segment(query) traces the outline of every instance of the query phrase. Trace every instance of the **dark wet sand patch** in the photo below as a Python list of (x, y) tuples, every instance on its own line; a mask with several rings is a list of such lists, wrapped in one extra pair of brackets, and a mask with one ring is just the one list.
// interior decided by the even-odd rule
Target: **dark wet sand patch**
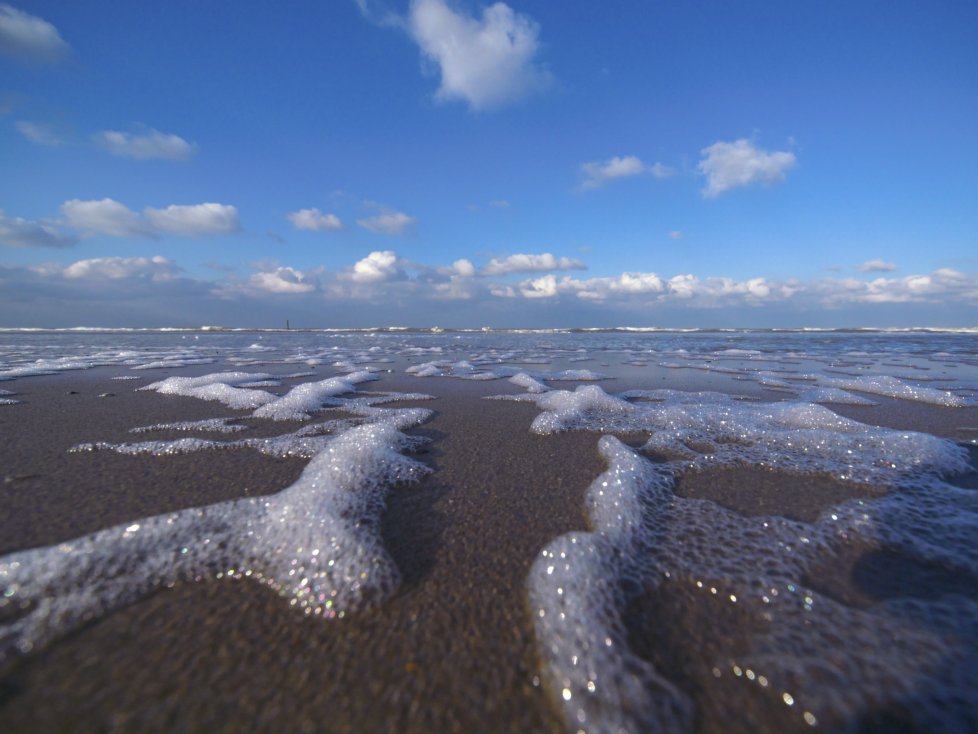
[[(0, 729), (40, 731), (213, 731), (559, 731), (563, 728), (534, 679), (537, 669), (535, 641), (525, 601), (526, 572), (544, 544), (566, 531), (583, 528), (582, 493), (602, 468), (593, 434), (577, 433), (545, 438), (528, 433), (535, 406), (481, 400), (482, 395), (508, 391), (501, 385), (444, 384), (420, 389), (445, 395), (442, 400), (405, 403), (437, 410), (435, 418), (412, 432), (433, 440), (418, 456), (436, 470), (419, 484), (393, 488), (383, 520), (384, 541), (405, 577), (401, 590), (376, 609), (333, 622), (302, 617), (268, 589), (238, 580), (179, 585), (111, 614), (12, 665), (1, 679)], [(210, 452), (171, 457), (128, 457), (107, 452), (64, 454), (64, 449), (80, 440), (132, 440), (131, 426), (233, 414), (217, 404), (140, 392), (128, 402), (93, 398), (87, 411), (67, 411), (54, 442), (23, 441), (35, 450), (20, 457), (17, 471), (37, 471), (37, 463), (77, 462), (46, 475), (10, 521), (19, 538), (14, 547), (60, 540), (122, 521), (220, 499), (267, 470), (263, 488), (284, 488), (294, 479), (304, 462), (274, 460), (251, 451)], [(34, 434), (64, 403), (60, 400), (35, 401), (42, 415), (25, 423)], [(79, 518), (58, 497), (59, 492), (90, 506)], [(111, 477), (119, 495), (92, 493), (99, 478)], [(94, 380), (82, 378), (79, 394), (102, 389)], [(211, 475), (232, 472), (219, 492)], [(149, 483), (156, 491), (134, 491)]]

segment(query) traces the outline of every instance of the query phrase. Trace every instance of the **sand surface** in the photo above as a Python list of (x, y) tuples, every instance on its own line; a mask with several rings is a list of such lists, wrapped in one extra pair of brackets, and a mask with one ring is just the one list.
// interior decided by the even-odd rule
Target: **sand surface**
[[(266, 588), (243, 580), (180, 584), (91, 623), (48, 647), (0, 669), (0, 731), (129, 731), (556, 732), (565, 728), (539, 682), (535, 640), (526, 600), (526, 573), (543, 546), (564, 532), (587, 528), (581, 499), (590, 482), (604, 469), (593, 432), (540, 437), (528, 432), (537, 408), (531, 404), (483, 400), (482, 396), (520, 391), (504, 381), (470, 382), (389, 375), (365, 389), (428, 392), (438, 400), (412, 403), (435, 410), (434, 418), (411, 432), (432, 439), (417, 457), (435, 470), (418, 484), (392, 488), (383, 520), (383, 539), (404, 578), (402, 589), (378, 608), (335, 621), (303, 617)], [(79, 442), (144, 440), (130, 428), (161, 422), (247, 415), (215, 403), (133, 390), (147, 381), (109, 381), (116, 369), (5, 382), (25, 404), (0, 408), (0, 502), (0, 552), (56, 543), (109, 526), (168, 511), (282, 490), (299, 477), (304, 460), (271, 458), (246, 449), (163, 457), (131, 457), (108, 452), (69, 453)], [(694, 604), (669, 587), (638, 595), (627, 617), (634, 648), (695, 699), (699, 731), (727, 731), (729, 713), (711, 708), (709, 682), (697, 678), (688, 660), (699, 643), (697, 624), (725, 625), (732, 637), (751, 622), (747, 608), (718, 612), (708, 620), (687, 617)], [(676, 490), (681, 495), (711, 499), (745, 515), (778, 514), (809, 521), (830, 504), (886, 488), (855, 487), (826, 479), (792, 477), (774, 472), (725, 470), (685, 477)], [(970, 583), (865, 547), (825, 565), (809, 583), (845, 603), (860, 606), (894, 594), (969, 592)], [(889, 400), (876, 408), (838, 407), (841, 414), (898, 428), (912, 422), (961, 439), (974, 411), (951, 411)], [(797, 726), (762, 699), (746, 699), (737, 731), (786, 731)], [(807, 480), (806, 501), (785, 505), (781, 486)], [(250, 419), (251, 436), (280, 434), (283, 427)], [(962, 486), (976, 486), (973, 474), (957, 479)], [(898, 712), (888, 721), (898, 727), (906, 723)]]

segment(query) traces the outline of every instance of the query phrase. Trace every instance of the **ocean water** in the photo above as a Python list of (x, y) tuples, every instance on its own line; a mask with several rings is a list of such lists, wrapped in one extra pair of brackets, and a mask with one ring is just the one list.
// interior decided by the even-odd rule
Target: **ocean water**
[[(978, 332), (925, 330), (574, 330), (523, 332), (382, 329), (362, 331), (0, 331), (1, 411), (21, 410), (18, 386), (58, 373), (107, 368), (121, 388), (192, 397), (282, 425), (277, 437), (250, 438), (246, 426), (227, 418), (149, 426), (133, 416), (133, 441), (109, 444), (81, 435), (73, 450), (160, 456), (246, 447), (274, 456), (302, 456), (309, 461), (297, 483), (271, 497), (239, 500), (148, 518), (51, 547), (28, 549), (0, 558), (0, 661), (34, 653), (80, 624), (178, 581), (233, 577), (268, 585), (299, 613), (328, 620), (384, 604), (401, 580), (377, 530), (387, 491), (430, 470), (411, 454), (425, 441), (411, 432), (430, 418), (429, 409), (397, 407), (398, 400), (423, 400), (433, 380), (498, 381), (501, 399), (529, 403), (538, 411), (527, 433), (590, 432), (607, 469), (591, 481), (584, 503), (590, 530), (547, 539), (525, 582), (540, 661), (539, 678), (572, 732), (689, 731), (727, 716), (765, 722), (769, 730), (858, 729), (862, 722), (896, 711), (919, 730), (978, 730), (978, 698), (973, 692), (978, 648), (978, 493), (959, 478), (974, 475), (978, 424)], [(746, 478), (762, 473), (780, 483), (778, 500), (765, 515), (679, 492), (685, 481), (726, 473)], [(870, 601), (855, 602), (823, 580), (824, 569), (869, 558), (886, 558), (918, 575)], [(792, 510), (828, 484), (852, 490), (804, 519)], [(677, 606), (684, 617), (685, 648), (658, 651)], [(384, 389), (391, 378), (417, 386), (413, 393)], [(178, 438), (139, 440), (158, 431), (180, 433)], [(199, 431), (228, 433), (226, 440), (196, 438)]]

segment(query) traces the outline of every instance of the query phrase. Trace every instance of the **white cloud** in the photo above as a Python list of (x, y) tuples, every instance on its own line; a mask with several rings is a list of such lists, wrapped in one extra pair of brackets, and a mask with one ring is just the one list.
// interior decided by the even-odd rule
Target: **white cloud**
[(674, 170), (658, 162), (650, 166), (645, 164), (636, 156), (616, 156), (604, 161), (595, 161), (582, 164), (581, 170), (585, 177), (579, 188), (586, 190), (598, 188), (615, 179), (636, 176), (648, 173), (657, 178), (663, 178), (673, 175)]
[(526, 298), (550, 298), (556, 296), (558, 292), (556, 278), (552, 273), (539, 278), (528, 280), (520, 284), (519, 289), (522, 296)]
[(169, 134), (150, 128), (137, 133), (131, 133), (109, 130), (98, 131), (94, 136), (96, 143), (113, 155), (142, 159), (156, 159), (187, 160), (195, 154), (197, 146), (174, 134)]
[(278, 267), (274, 271), (254, 273), (249, 280), (249, 284), (255, 289), (269, 293), (282, 294), (292, 294), (305, 293), (315, 290), (315, 284), (309, 281), (308, 277), (302, 272), (290, 267)]
[(558, 258), (549, 252), (540, 254), (516, 254), (503, 258), (493, 258), (483, 270), (483, 275), (496, 276), (512, 273), (527, 272), (541, 272), (553, 270), (569, 270), (586, 269), (586, 265), (582, 261), (564, 257)]
[(382, 212), (382, 213), (372, 217), (357, 220), (357, 223), (362, 227), (372, 232), (382, 234), (393, 235), (400, 234), (416, 220), (412, 217), (402, 212)]
[(978, 278), (949, 268), (941, 268), (928, 275), (912, 275), (899, 278), (880, 277), (870, 281), (862, 281), (854, 278), (826, 279), (813, 284), (812, 291), (820, 296), (822, 305), (831, 307), (855, 303), (939, 303), (945, 301), (978, 301)]
[(157, 232), (191, 236), (198, 235), (233, 233), (240, 229), (236, 207), (217, 203), (204, 203), (195, 205), (171, 205), (162, 209), (148, 208), (144, 210), (144, 217)]
[(194, 205), (171, 205), (163, 209), (146, 208), (141, 215), (113, 199), (106, 198), (99, 200), (70, 200), (61, 205), (61, 211), (69, 225), (87, 235), (102, 234), (120, 237), (141, 235), (172, 234), (188, 236), (231, 233), (239, 230), (237, 210), (234, 206), (215, 203), (205, 203)]
[(707, 186), (703, 191), (704, 196), (711, 198), (731, 189), (750, 185), (756, 183), (776, 183), (784, 180), (787, 171), (795, 165), (796, 159), (793, 153), (785, 151), (768, 152), (757, 148), (748, 139), (740, 139), (733, 142), (725, 142), (719, 141), (701, 150), (703, 158), (698, 165), (698, 172), (707, 177)]
[(582, 164), (581, 169), (586, 178), (581, 185), (581, 189), (590, 189), (597, 188), (614, 179), (642, 174), (647, 168), (637, 156), (627, 156), (621, 157), (617, 156), (603, 162), (591, 162)]
[(0, 209), (0, 245), (16, 247), (69, 247), (76, 243), (76, 238), (65, 234), (52, 224), (40, 221), (32, 221), (17, 217), (9, 217)]
[(450, 269), (451, 274), (461, 277), (468, 278), (475, 276), (476, 270), (472, 262), (466, 259), (461, 259), (454, 261)]
[(121, 257), (109, 257), (79, 260), (64, 268), (61, 273), (66, 279), (97, 279), (120, 280), (137, 278), (157, 282), (173, 280), (181, 270), (172, 260), (161, 256), (155, 256), (150, 258), (140, 257), (125, 258)]
[(21, 60), (53, 62), (64, 56), (69, 50), (68, 44), (62, 39), (56, 27), (47, 21), (17, 9), (8, 4), (0, 4), (0, 52)]
[(514, 288), (497, 286), (490, 287), (490, 292), (495, 296), (534, 298), (557, 296), (563, 294), (572, 295), (581, 300), (598, 303), (609, 301), (638, 306), (659, 304), (678, 303), (695, 308), (713, 308), (731, 305), (755, 306), (791, 298), (800, 290), (795, 282), (773, 283), (764, 278), (754, 278), (742, 281), (721, 277), (701, 279), (692, 274), (679, 274), (667, 279), (650, 272), (626, 272), (617, 276), (580, 279), (565, 276), (559, 280), (551, 277), (524, 281)]
[(440, 100), (462, 99), (474, 110), (488, 110), (500, 107), (546, 87), (551, 79), (549, 72), (533, 61), (539, 49), (539, 25), (527, 16), (517, 13), (505, 3), (499, 2), (483, 9), (481, 19), (453, 9), (445, 0), (412, 0), (407, 21), (408, 30), (426, 58), (439, 66), (442, 81), (435, 97)]
[(877, 258), (866, 261), (857, 267), (857, 271), (866, 273), (873, 272), (891, 272), (897, 269), (894, 263)]
[(489, 206), (495, 208), (509, 208), (511, 205), (509, 201), (500, 199), (501, 200), (493, 200), (489, 202)]
[(314, 231), (337, 231), (343, 229), (343, 225), (340, 219), (334, 214), (324, 214), (317, 208), (302, 209), (287, 214), (287, 218), (296, 229)]
[(64, 139), (55, 129), (48, 125), (24, 120), (19, 120), (14, 124), (18, 131), (26, 138), (32, 142), (42, 145), (52, 147), (56, 147), (64, 144)]
[(681, 240), (684, 236), (682, 231), (677, 230), (673, 230), (668, 233), (669, 237), (674, 240)]
[(660, 162), (657, 162), (648, 168), (648, 172), (656, 178), (666, 178), (675, 174), (675, 169), (665, 165)]
[(120, 237), (150, 234), (149, 230), (138, 214), (119, 202), (109, 198), (98, 200), (68, 200), (61, 205), (61, 211), (70, 227), (77, 229), (86, 234), (104, 234)]
[(403, 273), (400, 267), (400, 261), (394, 251), (374, 251), (364, 258), (355, 263), (347, 277), (354, 282), (368, 284), (382, 282), (403, 277)]

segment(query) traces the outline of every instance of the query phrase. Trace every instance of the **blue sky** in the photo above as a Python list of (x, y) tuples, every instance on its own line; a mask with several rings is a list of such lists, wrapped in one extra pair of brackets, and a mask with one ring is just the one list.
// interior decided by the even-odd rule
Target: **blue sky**
[(396, 324), (458, 326), (725, 326), (978, 325), (978, 4), (961, 2), (692, 3), (515, 1), (490, 5), (465, 0), (127, 3), (61, 1), (0, 4), (0, 326), (149, 326), (190, 324), (352, 326)]

